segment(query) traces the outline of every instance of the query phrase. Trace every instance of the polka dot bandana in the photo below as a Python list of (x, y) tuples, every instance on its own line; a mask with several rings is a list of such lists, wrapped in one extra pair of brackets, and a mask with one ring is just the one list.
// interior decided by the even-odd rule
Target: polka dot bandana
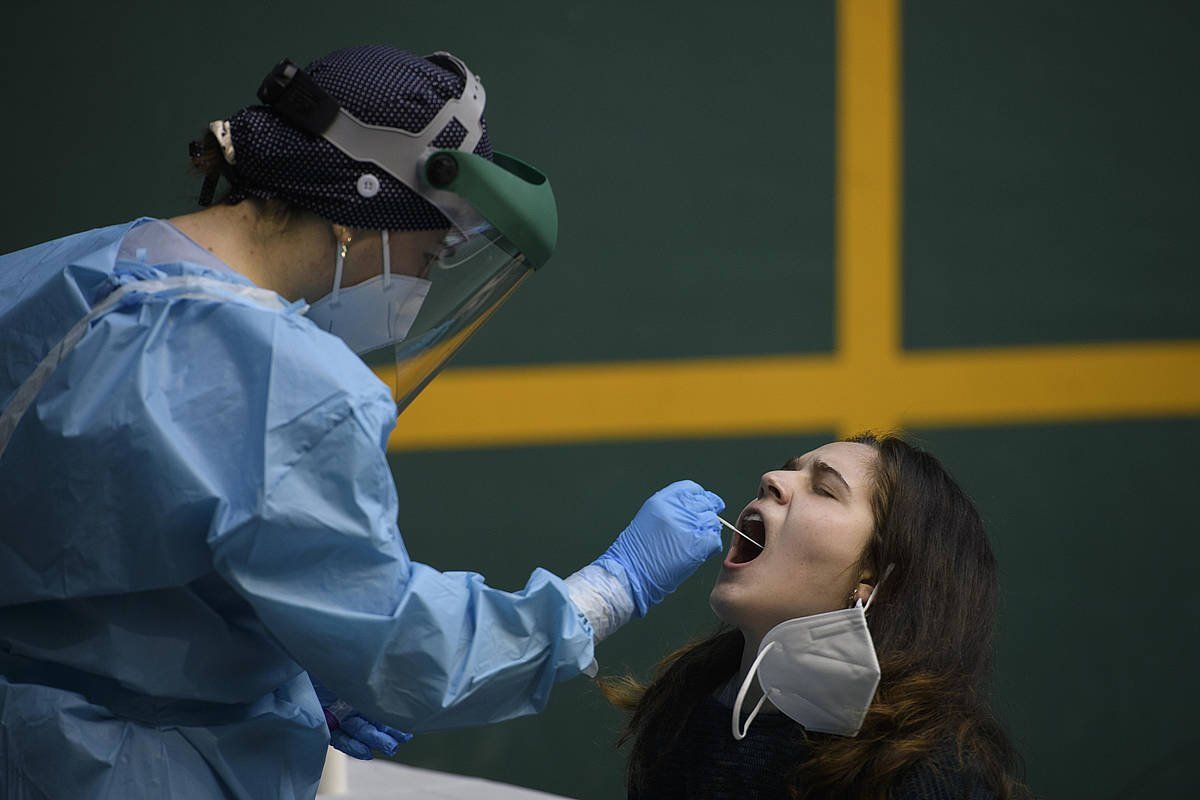
[[(230, 200), (253, 196), (265, 199), (278, 198), (309, 210), (334, 223), (359, 228), (401, 230), (430, 230), (451, 227), (449, 220), (429, 202), (374, 163), (355, 161), (322, 137), (314, 137), (287, 123), (269, 106), (251, 106), (236, 113), (229, 121), (237, 161), (230, 167), (234, 180)], [(342, 107), (364, 123), (418, 132), (424, 128), (448, 100), (461, 96), (465, 80), (437, 55), (427, 59), (386, 45), (372, 45), (339, 50), (309, 64), (304, 71)], [(468, 131), (458, 120), (452, 119), (431, 143), (438, 148), (458, 148)], [(485, 122), (475, 153), (490, 160), (493, 154)]]

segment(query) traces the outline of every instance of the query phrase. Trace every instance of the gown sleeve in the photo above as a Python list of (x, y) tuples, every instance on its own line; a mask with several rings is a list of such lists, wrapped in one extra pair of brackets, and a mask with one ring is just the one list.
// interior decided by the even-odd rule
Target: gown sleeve
[(546, 570), (535, 570), (523, 590), (511, 594), (488, 586), (478, 573), (438, 571), (410, 559), (395, 525), (396, 501), (391, 475), (377, 437), (364, 428), (362, 415), (345, 402), (311, 411), (325, 422), (325, 433), (279, 473), (266, 489), (259, 512), (210, 537), (216, 568), (251, 604), (263, 622), (297, 661), (367, 717), (412, 732), (487, 723), (538, 712), (546, 705), (552, 684), (582, 672), (592, 659), (592, 635), (570, 601), (562, 581)]
[(571, 602), (562, 580), (544, 569), (535, 569), (522, 591), (508, 592), (489, 587), (478, 573), (439, 571), (410, 559), (397, 528), (397, 495), (386, 457), (386, 440), (396, 420), (389, 389), (344, 345), (297, 314), (269, 311), (240, 304), (175, 301), (147, 304), (131, 315), (111, 315), (122, 332), (118, 357), (129, 363), (137, 381), (119, 391), (141, 437), (173, 455), (156, 502), (164, 506), (211, 494), (213, 510), (205, 538), (215, 570), (248, 602), (263, 624), (295, 660), (367, 717), (412, 732), (489, 723), (541, 711), (554, 684), (582, 672), (593, 660), (593, 636), (586, 619)]

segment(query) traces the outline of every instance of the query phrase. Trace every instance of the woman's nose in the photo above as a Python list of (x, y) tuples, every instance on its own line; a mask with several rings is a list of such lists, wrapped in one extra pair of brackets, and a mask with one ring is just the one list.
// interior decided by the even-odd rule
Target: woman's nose
[(758, 499), (769, 499), (786, 505), (791, 499), (791, 490), (786, 482), (782, 478), (778, 472), (769, 472), (764, 474), (760, 480)]

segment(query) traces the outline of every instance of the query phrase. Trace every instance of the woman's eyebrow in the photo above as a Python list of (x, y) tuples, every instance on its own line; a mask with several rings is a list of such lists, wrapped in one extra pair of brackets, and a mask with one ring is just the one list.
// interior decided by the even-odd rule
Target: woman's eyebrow
[[(848, 493), (853, 493), (851, 488), (845, 478), (837, 470), (827, 463), (818, 459), (814, 459), (811, 464), (814, 477), (818, 474), (825, 474), (831, 476), (839, 481), (845, 488)], [(801, 469), (801, 464), (803, 457), (798, 456), (792, 458), (785, 463), (782, 469), (796, 471)]]
[(847, 492), (852, 494), (852, 490), (845, 478), (835, 469), (827, 463), (819, 460), (814, 459), (811, 465), (814, 476), (818, 474), (823, 474), (831, 476), (841, 482)]

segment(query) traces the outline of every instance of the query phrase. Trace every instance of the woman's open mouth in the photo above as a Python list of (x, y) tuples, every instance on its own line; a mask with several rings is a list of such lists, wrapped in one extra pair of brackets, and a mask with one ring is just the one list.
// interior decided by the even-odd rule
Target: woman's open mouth
[(750, 538), (752, 542), (741, 536), (734, 534), (732, 544), (726, 562), (728, 564), (742, 564), (750, 562), (759, 556), (765, 546), (766, 536), (765, 525), (760, 514), (755, 511), (746, 511), (739, 519), (738, 528)]

